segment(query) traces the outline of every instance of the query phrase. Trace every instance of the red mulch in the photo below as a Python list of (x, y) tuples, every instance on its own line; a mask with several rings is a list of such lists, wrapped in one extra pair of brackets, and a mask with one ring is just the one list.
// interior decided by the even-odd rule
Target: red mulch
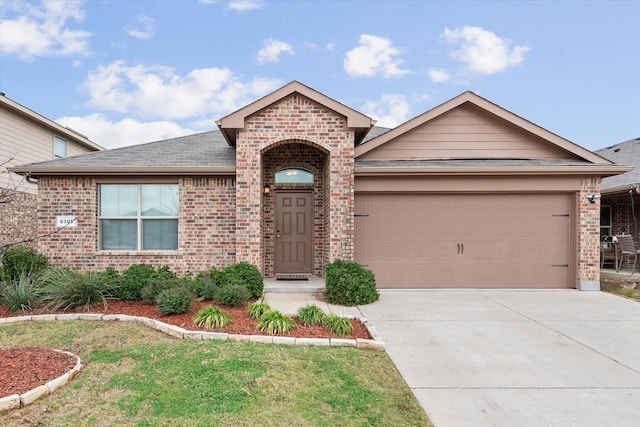
[[(21, 394), (56, 378), (62, 375), (75, 366), (75, 360), (68, 355), (44, 348), (0, 349), (0, 397), (5, 397), (12, 394)], [(106, 309), (101, 303), (91, 306), (89, 312), (93, 313), (114, 314), (124, 314), (152, 318), (190, 330), (207, 330), (193, 324), (192, 320), (198, 309), (211, 305), (217, 305), (231, 316), (235, 321), (227, 327), (214, 330), (231, 334), (254, 335), (265, 335), (256, 328), (256, 320), (249, 317), (246, 313), (246, 307), (228, 307), (219, 305), (210, 301), (197, 302), (189, 313), (165, 316), (152, 304), (141, 302), (110, 300)], [(324, 326), (305, 326), (299, 325), (288, 334), (278, 335), (305, 338), (338, 338), (338, 336), (330, 333)], [(354, 339), (359, 338), (367, 339), (371, 338), (366, 328), (358, 320), (352, 320), (353, 333), (342, 338)], [(10, 317), (24, 315), (48, 314), (52, 312), (41, 309), (37, 309), (26, 312), (10, 312), (4, 307), (0, 305), (0, 317)], [(83, 312), (86, 310), (77, 310), (74, 312)]]
[(22, 394), (32, 389), (45, 384), (71, 370), (76, 364), (76, 359), (70, 355), (45, 348), (26, 347), (20, 348), (0, 349), (0, 398), (15, 394)]

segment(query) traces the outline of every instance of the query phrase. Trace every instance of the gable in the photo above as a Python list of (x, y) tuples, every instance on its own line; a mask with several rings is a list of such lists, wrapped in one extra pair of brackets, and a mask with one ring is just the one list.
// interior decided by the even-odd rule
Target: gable
[(465, 103), (445, 112), (435, 118), (415, 127), (359, 157), (360, 160), (419, 160), (464, 159), (516, 159), (561, 160), (576, 158), (565, 150), (502, 119), (492, 115), (471, 103)]

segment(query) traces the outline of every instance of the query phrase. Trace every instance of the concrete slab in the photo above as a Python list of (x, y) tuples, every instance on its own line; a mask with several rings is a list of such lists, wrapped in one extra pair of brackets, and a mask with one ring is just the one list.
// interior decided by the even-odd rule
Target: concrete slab
[(637, 426), (640, 416), (640, 304), (601, 292), (553, 291), (381, 291), (381, 301), (359, 308), (385, 341), (387, 352), (436, 426), (524, 426), (528, 425)]
[(329, 306), (324, 300), (323, 293), (273, 293), (269, 292), (264, 294), (263, 301), (269, 304), (272, 309), (277, 310), (287, 315), (293, 316), (297, 315), (298, 309), (309, 304), (315, 304), (321, 308), (325, 313), (329, 313)]

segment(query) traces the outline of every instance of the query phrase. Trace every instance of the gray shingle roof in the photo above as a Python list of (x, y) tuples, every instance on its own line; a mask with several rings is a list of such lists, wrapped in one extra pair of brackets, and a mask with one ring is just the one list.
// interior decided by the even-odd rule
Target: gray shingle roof
[(636, 166), (633, 170), (620, 175), (604, 178), (601, 185), (601, 192), (606, 194), (621, 191), (627, 191), (631, 185), (635, 185), (640, 184), (640, 138), (635, 138), (594, 152), (620, 165)]
[(126, 147), (61, 159), (35, 163), (26, 166), (41, 168), (77, 168), (92, 167), (97, 169), (114, 167), (149, 168), (176, 167), (235, 167), (235, 149), (227, 144), (220, 131), (211, 131), (202, 133)]

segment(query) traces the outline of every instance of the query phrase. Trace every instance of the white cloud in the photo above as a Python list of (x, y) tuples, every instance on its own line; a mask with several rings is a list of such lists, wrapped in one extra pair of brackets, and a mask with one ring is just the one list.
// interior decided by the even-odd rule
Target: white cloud
[(230, 0), (228, 8), (240, 12), (245, 12), (243, 11), (258, 9), (262, 7), (262, 0)]
[(263, 47), (257, 54), (257, 59), (258, 63), (262, 65), (267, 62), (271, 62), (274, 63), (279, 61), (280, 57), (283, 53), (287, 53), (292, 54), (294, 53), (293, 49), (291, 45), (285, 42), (272, 39), (264, 40)]
[(90, 55), (89, 40), (92, 34), (83, 30), (70, 28), (67, 24), (67, 20), (84, 21), (83, 1), (73, 1), (51, 0), (44, 1), (38, 6), (33, 6), (23, 2), (9, 3), (15, 7), (12, 11), (22, 14), (11, 19), (1, 19), (0, 24), (0, 54), (11, 55), (16, 55), (21, 59), (27, 60), (42, 56)]
[(433, 69), (429, 69), (427, 73), (429, 77), (433, 83), (444, 83), (450, 80), (450, 76), (446, 70), (435, 68), (431, 68)]
[(147, 66), (141, 65), (129, 66), (123, 61), (117, 61), (99, 68), (90, 74), (83, 85), (90, 97), (88, 104), (95, 108), (146, 118), (168, 120), (193, 119), (212, 114), (226, 114), (237, 109), (275, 89), (283, 83), (279, 79), (256, 78), (246, 82), (242, 81), (227, 68), (208, 68), (196, 69), (183, 76), (177, 75), (173, 68), (159, 65)]
[(366, 34), (362, 34), (359, 40), (359, 46), (347, 52), (344, 62), (344, 67), (347, 73), (352, 77), (372, 77), (381, 74), (386, 78), (401, 76), (409, 72), (400, 68), (401, 60), (395, 57), (401, 52), (393, 46), (390, 39)]
[(136, 17), (134, 24), (132, 24), (125, 26), (125, 30), (127, 34), (133, 37), (143, 40), (147, 40), (151, 38), (155, 35), (154, 28), (154, 19), (145, 15), (140, 15)]
[(367, 101), (362, 108), (363, 112), (377, 121), (375, 126), (393, 128), (407, 121), (411, 116), (411, 107), (405, 95), (394, 95), (390, 94), (381, 96), (378, 100)]
[(495, 34), (480, 27), (468, 26), (451, 30), (445, 27), (442, 37), (449, 43), (458, 45), (458, 49), (450, 54), (453, 58), (465, 64), (470, 73), (489, 75), (503, 71), (508, 68), (524, 62), (524, 54), (530, 50), (525, 46), (516, 46), (512, 48), (509, 40), (500, 38)]
[[(183, 127), (176, 123), (165, 121), (143, 122), (134, 119), (126, 118), (116, 122), (111, 121), (101, 114), (93, 114), (83, 117), (62, 117), (55, 121), (76, 130), (98, 144), (106, 148), (115, 148), (192, 134), (200, 131)], [(213, 129), (213, 119), (209, 128)]]

